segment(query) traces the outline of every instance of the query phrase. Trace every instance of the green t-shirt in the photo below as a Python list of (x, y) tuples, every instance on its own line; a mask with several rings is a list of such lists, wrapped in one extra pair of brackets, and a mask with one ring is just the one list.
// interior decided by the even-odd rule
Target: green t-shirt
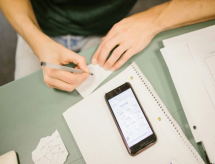
[(133, 6), (137, 0), (31, 0), (32, 5), (38, 22), (41, 28), (46, 35), (52, 36), (67, 35), (67, 34), (84, 36), (95, 35), (101, 35), (106, 33), (116, 23), (126, 16)]

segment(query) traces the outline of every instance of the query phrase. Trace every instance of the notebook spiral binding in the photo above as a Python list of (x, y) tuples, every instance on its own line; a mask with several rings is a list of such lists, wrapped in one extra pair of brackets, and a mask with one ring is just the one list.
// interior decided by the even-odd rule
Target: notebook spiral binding
[(173, 126), (178, 133), (181, 138), (184, 142), (195, 157), (199, 162), (200, 163), (205, 163), (201, 157), (197, 152), (193, 146), (191, 144), (184, 134), (182, 130), (178, 124), (174, 119), (167, 109), (165, 105), (157, 94), (154, 89), (150, 83), (142, 73), (139, 68), (135, 63), (132, 63), (131, 65), (134, 70), (141, 80), (149, 92), (156, 102), (167, 118)]

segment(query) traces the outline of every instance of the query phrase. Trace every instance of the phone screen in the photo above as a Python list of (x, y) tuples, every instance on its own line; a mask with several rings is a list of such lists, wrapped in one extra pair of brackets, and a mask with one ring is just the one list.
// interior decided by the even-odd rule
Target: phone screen
[(138, 102), (135, 97), (134, 93), (133, 93), (131, 87), (112, 98), (108, 100), (109, 103), (117, 121), (126, 141), (129, 148), (151, 135), (153, 134), (153, 132)]

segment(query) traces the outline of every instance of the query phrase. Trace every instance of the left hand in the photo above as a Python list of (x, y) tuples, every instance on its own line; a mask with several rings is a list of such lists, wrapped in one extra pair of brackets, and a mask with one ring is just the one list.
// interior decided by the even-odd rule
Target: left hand
[[(106, 70), (110, 70), (114, 71), (121, 67), (126, 61), (134, 55), (138, 53), (142, 50), (149, 44), (151, 40), (157, 33), (157, 26), (154, 25), (154, 17), (150, 15), (147, 15), (147, 12), (142, 12), (137, 14), (136, 14), (124, 19), (119, 22), (115, 24), (105, 37), (102, 40), (102, 42), (92, 58), (92, 63), (94, 64), (98, 64)], [(107, 61), (107, 58), (111, 51), (115, 46), (118, 46), (113, 52), (111, 56), (110, 56)]]

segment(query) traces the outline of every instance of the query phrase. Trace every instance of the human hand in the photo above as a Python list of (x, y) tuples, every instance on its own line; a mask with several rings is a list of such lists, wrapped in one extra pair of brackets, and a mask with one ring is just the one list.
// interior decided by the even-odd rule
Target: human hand
[(44, 80), (47, 85), (47, 86), (61, 90), (70, 92), (80, 85), (83, 81), (87, 79), (89, 75), (87, 72), (89, 72), (89, 68), (87, 67), (85, 58), (70, 50), (50, 39), (43, 48), (42, 47), (38, 53), (37, 52), (40, 61), (61, 65), (72, 63), (76, 64), (76, 68), (80, 69), (86, 72), (87, 73), (77, 74), (68, 72), (51, 68), (46, 67), (42, 67), (43, 70)]
[[(149, 44), (151, 40), (158, 32), (158, 31), (153, 21), (155, 19), (151, 16), (148, 16), (147, 12), (142, 12), (129, 17), (124, 19), (121, 21), (115, 24), (105, 37), (102, 40), (102, 42), (92, 58), (92, 64), (98, 64), (106, 70), (110, 70), (114, 71), (121, 67), (126, 61), (134, 55), (138, 53), (142, 50)], [(111, 56), (107, 59), (107, 58), (111, 51), (111, 50), (116, 47)]]

